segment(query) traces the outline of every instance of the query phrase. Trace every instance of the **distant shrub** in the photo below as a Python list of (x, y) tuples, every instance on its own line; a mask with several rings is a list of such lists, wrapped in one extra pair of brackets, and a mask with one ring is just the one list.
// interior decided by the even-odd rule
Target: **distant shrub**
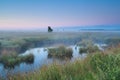
[(109, 38), (105, 40), (106, 43), (111, 46), (115, 46), (119, 44), (120, 44), (120, 38), (119, 37), (117, 38)]
[(84, 39), (77, 44), (79, 46), (80, 46), (79, 52), (80, 54), (85, 53), (93, 53), (97, 51), (100, 51), (98, 47), (99, 46), (95, 46), (93, 41)]
[(48, 32), (52, 32), (53, 30), (49, 25), (48, 28)]
[(80, 54), (85, 53), (93, 53), (99, 51), (100, 51), (98, 47), (96, 46), (86, 46), (88, 47), (83, 47), (79, 49), (79, 52)]
[(94, 44), (94, 42), (90, 40), (82, 39), (84, 40), (82, 40), (78, 43), (77, 44), (77, 45), (82, 47), (93, 46)]
[(65, 58), (66, 57), (67, 58), (71, 58), (72, 56), (73, 51), (72, 50), (71, 48), (67, 48), (64, 46), (60, 46), (57, 48), (49, 48), (48, 51), (48, 57), (52, 57)]

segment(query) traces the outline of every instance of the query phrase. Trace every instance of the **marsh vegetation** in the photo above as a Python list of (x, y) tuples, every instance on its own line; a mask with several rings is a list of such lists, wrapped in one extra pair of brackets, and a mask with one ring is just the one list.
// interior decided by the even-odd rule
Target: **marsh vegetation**
[(15, 66), (20, 64), (21, 63), (33, 63), (34, 61), (34, 55), (33, 54), (29, 54), (24, 56), (22, 55), (20, 56), (15, 53), (16, 54), (10, 54), (6, 55), (6, 54), (0, 56), (0, 63), (2, 63), (3, 64), (5, 68), (14, 68)]
[(81, 46), (80, 47), (79, 52), (80, 54), (85, 53), (94, 53), (98, 51), (99, 53), (100, 50), (98, 46), (93, 43), (95, 42), (88, 40), (84, 40), (80, 41), (77, 45)]
[(67, 48), (63, 45), (60, 46), (56, 48), (49, 48), (48, 51), (48, 56), (49, 58), (53, 57), (60, 58), (71, 58), (73, 53), (72, 48)]
[[(120, 54), (119, 54), (120, 52), (119, 47), (115, 47), (117, 48), (113, 48), (110, 50), (106, 50), (105, 53), (98, 52), (93, 54), (89, 54), (87, 57), (82, 60), (79, 60), (79, 59), (72, 63), (69, 63), (69, 62), (63, 65), (58, 65), (60, 64), (55, 63), (49, 66), (44, 66), (40, 69), (37, 71), (26, 74), (19, 74), (12, 76), (9, 77), (9, 79), (14, 80), (27, 80), (25, 79), (30, 80), (34, 79), (39, 80), (37, 79), (42, 80), (71, 80), (69, 79), (74, 80), (119, 80), (120, 72), (120, 68), (119, 70), (120, 64)], [(115, 53), (113, 52), (117, 50), (117, 51), (119, 52)]]
[[(76, 80), (83, 80), (87, 79), (92, 80), (109, 80), (114, 79), (112, 80), (117, 80), (120, 72), (119, 69), (119, 55), (120, 51), (118, 46), (120, 42), (120, 32), (72, 32), (64, 33), (66, 32), (60, 33), (54, 32), (50, 33), (32, 32), (0, 32), (0, 71), (4, 73), (1, 78), (13, 80), (29, 80), (33, 79), (40, 80), (65, 80), (69, 79)], [(56, 62), (56, 60), (60, 59), (60, 58), (65, 61), (65, 63), (61, 65), (61, 64)], [(86, 56), (81, 59), (81, 56), (87, 53), (87, 56)], [(102, 48), (101, 44), (105, 44), (108, 46), (103, 47)], [(66, 58), (70, 58), (69, 62)], [(18, 69), (23, 72), (18, 72), (16, 71), (20, 71)], [(61, 44), (65, 44), (61, 46), (59, 46)], [(14, 74), (10, 73), (13, 71)]]

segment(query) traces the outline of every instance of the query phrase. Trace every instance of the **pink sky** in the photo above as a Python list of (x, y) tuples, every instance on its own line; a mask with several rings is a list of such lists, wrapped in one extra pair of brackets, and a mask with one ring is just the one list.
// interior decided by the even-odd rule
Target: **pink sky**
[(120, 1), (118, 0), (96, 0), (92, 1), (88, 0), (52, 0), (54, 1), (48, 0), (4, 0), (0, 1), (0, 30), (3, 29), (34, 29), (43, 28), (49, 26), (55, 27), (70, 26), (81, 26), (102, 25), (114, 25), (119, 24), (120, 26)]

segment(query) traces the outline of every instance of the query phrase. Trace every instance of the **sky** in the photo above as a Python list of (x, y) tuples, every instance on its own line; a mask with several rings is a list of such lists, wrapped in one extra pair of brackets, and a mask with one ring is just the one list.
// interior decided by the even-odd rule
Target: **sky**
[(101, 25), (120, 25), (120, 0), (0, 0), (0, 29), (36, 29), (43, 28), (49, 26), (57, 27), (62, 26), (82, 26)]

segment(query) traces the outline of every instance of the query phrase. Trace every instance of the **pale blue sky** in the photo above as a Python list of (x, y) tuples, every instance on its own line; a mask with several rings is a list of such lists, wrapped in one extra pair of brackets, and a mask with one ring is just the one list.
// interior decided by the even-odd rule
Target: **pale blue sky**
[(59, 26), (74, 26), (99, 25), (116, 25), (120, 24), (120, 0), (0, 0), (0, 29), (9, 28), (7, 29), (18, 28), (23, 29), (23, 28), (27, 29), (32, 28), (39, 28), (48, 26), (48, 25), (56, 27)]

